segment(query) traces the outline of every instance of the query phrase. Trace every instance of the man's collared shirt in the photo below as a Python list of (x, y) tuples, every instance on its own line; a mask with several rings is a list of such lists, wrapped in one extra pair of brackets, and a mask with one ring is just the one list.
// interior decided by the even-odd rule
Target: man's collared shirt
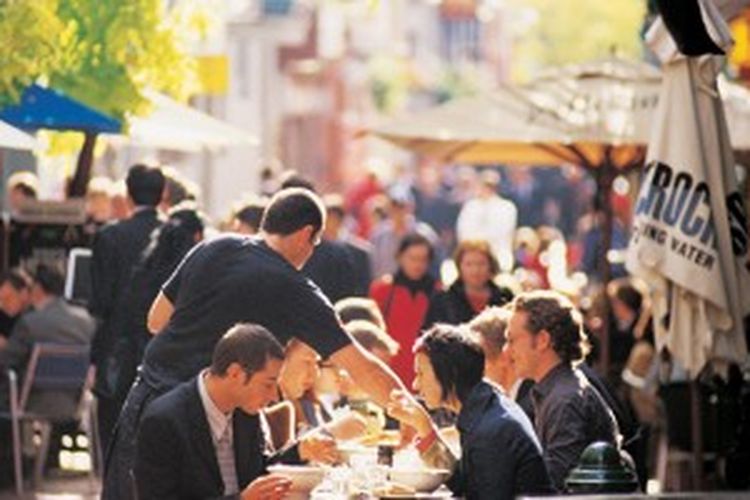
[(221, 439), (225, 432), (229, 432), (229, 442), (233, 444), (232, 433), (232, 413), (225, 414), (218, 409), (208, 393), (205, 384), (205, 377), (208, 370), (203, 370), (198, 378), (198, 388), (203, 407), (205, 411), (211, 432), (214, 445)]
[(514, 381), (513, 385), (509, 388), (508, 395), (512, 400), (517, 401), (518, 395), (519, 390), (524, 380), (523, 378), (518, 378)]
[(606, 441), (619, 447), (619, 430), (613, 413), (602, 397), (581, 371), (573, 368), (570, 364), (560, 363), (547, 373), (543, 379), (532, 388), (532, 396), (535, 412), (535, 427), (542, 446), (545, 462), (554, 486), (561, 492), (564, 488), (564, 482), (571, 469), (576, 465), (583, 450), (590, 444), (596, 441)]
[[(225, 486), (225, 494), (237, 493), (231, 490), (237, 489), (237, 480), (233, 452), (222, 456), (221, 446), (224, 445), (230, 450), (234, 450), (233, 439), (232, 412), (225, 414), (217, 408), (207, 391), (205, 383), (205, 377), (207, 374), (207, 370), (203, 370), (198, 377), (198, 390), (210, 429), (219, 467)], [(234, 473), (232, 478), (224, 477), (228, 474)], [(226, 444), (219, 442), (223, 439)], [(222, 464), (222, 460), (229, 463)], [(223, 470), (225, 466), (228, 470)]]

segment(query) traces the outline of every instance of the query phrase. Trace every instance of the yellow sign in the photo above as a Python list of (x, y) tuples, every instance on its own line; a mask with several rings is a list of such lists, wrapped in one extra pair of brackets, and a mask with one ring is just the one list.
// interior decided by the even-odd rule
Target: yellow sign
[(200, 93), (211, 95), (225, 95), (228, 90), (228, 57), (221, 55), (213, 56), (201, 56), (197, 57), (197, 72), (200, 83)]

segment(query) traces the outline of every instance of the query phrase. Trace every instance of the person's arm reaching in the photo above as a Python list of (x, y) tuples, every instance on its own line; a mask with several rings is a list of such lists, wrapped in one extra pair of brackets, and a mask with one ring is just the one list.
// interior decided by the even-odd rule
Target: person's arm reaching
[(356, 341), (336, 351), (330, 356), (330, 360), (339, 367), (347, 371), (357, 385), (364, 391), (379, 405), (385, 407), (389, 400), (392, 390), (400, 390), (406, 392), (404, 385), (392, 371), (380, 360), (362, 348)]
[(174, 307), (172, 303), (162, 290), (152, 304), (148, 314), (147, 325), (149, 332), (153, 335), (158, 334), (166, 325), (171, 317), (174, 310)]
[(386, 409), (389, 416), (414, 429), (418, 438), (416, 447), (423, 461), (431, 467), (454, 471), (459, 459), (445, 442), (438, 429), (425, 408), (406, 392), (396, 391), (390, 395), (390, 399)]

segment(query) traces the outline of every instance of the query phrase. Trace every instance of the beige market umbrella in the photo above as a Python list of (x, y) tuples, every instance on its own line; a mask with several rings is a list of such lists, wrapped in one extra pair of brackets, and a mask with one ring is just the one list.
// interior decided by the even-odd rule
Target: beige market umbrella
[[(528, 84), (517, 88), (506, 86), (491, 94), (457, 100), (421, 113), (393, 120), (371, 130), (374, 134), (412, 151), (448, 161), (476, 164), (496, 163), (530, 165), (576, 164), (589, 170), (597, 181), (599, 201), (610, 199), (613, 180), (619, 175), (643, 164), (651, 127), (658, 105), (662, 78), (659, 70), (651, 65), (616, 57), (609, 58), (550, 69)], [(727, 97), (725, 101), (732, 130), (750, 129), (750, 96), (747, 89), (724, 81)], [(602, 281), (609, 281), (610, 268), (606, 253), (611, 244), (613, 217), (609, 203), (599, 203), (604, 211), (602, 253), (599, 258)], [(735, 134), (735, 150), (750, 150), (750, 134)], [(608, 342), (604, 331), (602, 359), (605, 369), (608, 363)]]
[(460, 98), (443, 105), (422, 112), (393, 119), (372, 128), (370, 132), (408, 150), (447, 161), (471, 164), (503, 163), (518, 165), (541, 164), (555, 164), (575, 160), (575, 155), (566, 150), (564, 146), (572, 143), (574, 127), (528, 100), (521, 90), (508, 86), (501, 86), (496, 91), (478, 96)]
[[(478, 164), (496, 163), (545, 166), (571, 163), (589, 170), (596, 180), (598, 200), (609, 200), (614, 180), (619, 174), (642, 165), (647, 139), (634, 134), (645, 126), (658, 98), (659, 73), (648, 65), (629, 62), (617, 57), (582, 65), (565, 66), (547, 71), (537, 80), (523, 87), (504, 86), (492, 94), (458, 100), (411, 117), (393, 121), (373, 130), (375, 134), (410, 150), (449, 161)], [(602, 250), (598, 260), (602, 281), (609, 282), (610, 268), (606, 251), (611, 245), (613, 215), (609, 203), (599, 203), (604, 213)], [(609, 357), (606, 327), (602, 334), (602, 366), (607, 370)]]

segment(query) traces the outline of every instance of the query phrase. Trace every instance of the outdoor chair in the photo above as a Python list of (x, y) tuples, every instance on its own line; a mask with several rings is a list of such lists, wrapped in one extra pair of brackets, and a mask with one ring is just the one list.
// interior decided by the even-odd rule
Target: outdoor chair
[[(22, 383), (19, 388), (18, 375), (10, 368), (7, 373), (9, 390), (9, 404), (8, 411), (0, 411), (0, 418), (10, 420), (11, 424), (15, 484), (17, 496), (23, 495), (22, 432), (22, 423), (28, 422), (39, 428), (40, 436), (36, 449), (33, 480), (36, 487), (41, 481), (49, 448), (52, 427), (55, 423), (69, 421), (80, 421), (84, 416), (90, 420), (85, 426), (92, 460), (91, 473), (93, 477), (96, 473), (95, 463), (100, 463), (100, 454), (95, 424), (96, 420), (91, 402), (90, 390), (93, 372), (90, 371), (89, 346), (38, 343), (33, 348)], [(78, 401), (74, 408), (64, 409), (54, 403), (66, 397), (69, 402), (71, 394)]]
[[(696, 488), (696, 474), (705, 475), (703, 470), (698, 471), (692, 470), (693, 458), (692, 425), (690, 386), (688, 382), (673, 382), (659, 387), (659, 395), (664, 405), (666, 417), (666, 432), (662, 436), (658, 445), (657, 460), (657, 478), (670, 489)], [(719, 398), (710, 392), (707, 386), (702, 385), (700, 392), (701, 422), (700, 427), (703, 440), (702, 459), (704, 463), (715, 462), (721, 458), (717, 452), (727, 445), (727, 433), (734, 430), (730, 423), (721, 421), (722, 409), (719, 405)], [(670, 472), (676, 472), (675, 477), (668, 477)]]

